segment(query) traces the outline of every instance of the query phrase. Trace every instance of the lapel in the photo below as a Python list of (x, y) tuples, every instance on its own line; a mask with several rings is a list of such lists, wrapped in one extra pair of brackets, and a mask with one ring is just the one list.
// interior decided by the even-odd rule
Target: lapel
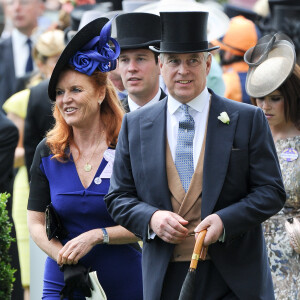
[(162, 91), (162, 87), (161, 89), (160, 87), (161, 93), (159, 100), (160, 101), (166, 97), (167, 97), (167, 96), (163, 90)]
[[(122, 105), (126, 113), (130, 112), (130, 110), (128, 102), (128, 96), (125, 97), (125, 98), (121, 100)], [(161, 88), (161, 94), (159, 100), (160, 101), (166, 97), (167, 96)]]
[[(2, 72), (1, 73), (5, 74), (6, 81), (6, 84), (8, 84), (12, 85), (12, 83), (16, 82), (15, 75), (14, 61), (13, 54), (12, 37), (5, 39), (2, 42), (2, 43), (0, 51), (2, 52), (1, 55), (1, 68)], [(4, 87), (7, 89), (7, 86)]]
[(166, 119), (167, 99), (165, 99), (140, 112), (147, 112), (140, 115), (140, 131), (141, 147), (142, 167), (145, 178), (145, 182), (147, 182), (147, 189), (153, 191), (153, 198), (157, 193), (160, 196), (155, 199), (158, 207), (170, 210), (172, 210), (172, 206), (170, 200), (170, 196), (168, 186), (166, 170)]
[[(202, 220), (208, 215), (211, 214), (216, 203), (220, 195), (226, 175), (236, 128), (239, 115), (238, 111), (231, 112), (226, 105), (226, 101), (224, 101), (210, 90), (209, 90), (212, 95), (211, 104), (208, 121), (206, 143), (203, 172), (202, 207)], [(218, 116), (224, 111), (228, 113), (230, 120), (230, 124), (225, 124), (218, 120)]]
[(128, 96), (125, 97), (125, 98), (121, 100), (121, 103), (126, 113), (130, 112), (130, 110), (128, 102)]
[(4, 39), (1, 43), (0, 54), (1, 52), (0, 59), (0, 66), (1, 64), (0, 73), (0, 91), (1, 89), (0, 102), (1, 106), (7, 99), (9, 97), (14, 93), (16, 92), (17, 81), (15, 76), (15, 72), (13, 54), (12, 41), (11, 36), (10, 38)]

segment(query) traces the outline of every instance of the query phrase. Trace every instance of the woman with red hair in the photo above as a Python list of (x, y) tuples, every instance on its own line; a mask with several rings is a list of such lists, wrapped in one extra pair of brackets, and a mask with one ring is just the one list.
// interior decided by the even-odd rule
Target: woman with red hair
[[(48, 255), (45, 265), (43, 299), (64, 299), (68, 297), (76, 299), (84, 299), (91, 296), (91, 287), (88, 277), (89, 271), (95, 271), (108, 299), (113, 300), (142, 300), (141, 253), (137, 243), (138, 238), (132, 233), (115, 223), (108, 213), (103, 199), (108, 190), (118, 135), (121, 125), (123, 112), (113, 86), (107, 77), (107, 72), (115, 68), (117, 58), (120, 52), (118, 43), (110, 37), (111, 20), (100, 18), (89, 23), (78, 32), (69, 43), (58, 60), (51, 77), (48, 90), (49, 96), (54, 102), (54, 115), (56, 122), (54, 128), (48, 132), (47, 136), (37, 147), (31, 170), (31, 181), (28, 208), (28, 224), (31, 235), (36, 244)], [(114, 51), (107, 45), (110, 40), (116, 45)]]

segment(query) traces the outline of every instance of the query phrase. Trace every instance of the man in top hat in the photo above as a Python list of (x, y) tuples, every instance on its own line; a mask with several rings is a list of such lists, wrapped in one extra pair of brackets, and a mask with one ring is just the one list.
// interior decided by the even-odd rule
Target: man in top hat
[(206, 77), (211, 65), (211, 51), (219, 47), (209, 48), (206, 36), (208, 12), (161, 12), (162, 35), (160, 49), (152, 48), (160, 53), (160, 68), (170, 96), (156, 104), (124, 116), (116, 150), (110, 189), (105, 199), (109, 211), (116, 222), (124, 226), (143, 239), (143, 284), (145, 300), (177, 299), (188, 270), (197, 234), (207, 228), (204, 244), (208, 249), (206, 259), (198, 264), (195, 279), (196, 289), (192, 299), (216, 300), (221, 299), (266, 300), (275, 299), (261, 223), (281, 209), (285, 201), (285, 194), (273, 140), (265, 117), (262, 111), (256, 107), (222, 98), (206, 87)]
[(262, 30), (264, 34), (271, 33), (282, 32), (289, 36), (292, 40), (294, 44), (296, 53), (296, 58), (297, 64), (300, 64), (300, 42), (299, 38), (300, 34), (300, 22), (299, 18), (300, 8), (300, 2), (296, 0), (269, 0), (270, 14), (264, 21)]
[(119, 58), (119, 70), (124, 86), (128, 93), (128, 96), (121, 100), (123, 106), (126, 112), (134, 111), (140, 107), (153, 104), (166, 97), (166, 95), (160, 87), (159, 82), (160, 69), (158, 63), (158, 53), (148, 49), (150, 45), (159, 45), (161, 35), (160, 32), (160, 17), (156, 15), (148, 13), (125, 13), (116, 18), (117, 37), (121, 50)]

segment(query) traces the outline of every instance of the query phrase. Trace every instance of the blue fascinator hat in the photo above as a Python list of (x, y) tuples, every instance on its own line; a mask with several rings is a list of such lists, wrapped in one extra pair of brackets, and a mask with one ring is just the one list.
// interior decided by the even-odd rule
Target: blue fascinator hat
[[(51, 100), (55, 102), (56, 94), (56, 88), (59, 76), (66, 66), (70, 65), (74, 66), (75, 70), (84, 74), (91, 76), (96, 69), (98, 69), (102, 72), (108, 72), (115, 69), (117, 64), (117, 59), (120, 53), (120, 48), (118, 42), (111, 37), (111, 26), (113, 19), (110, 20), (103, 17), (94, 20), (89, 23), (80, 30), (75, 35), (67, 45), (58, 60), (51, 76), (48, 87), (48, 94)], [(113, 43), (113, 49), (109, 46), (109, 42)]]

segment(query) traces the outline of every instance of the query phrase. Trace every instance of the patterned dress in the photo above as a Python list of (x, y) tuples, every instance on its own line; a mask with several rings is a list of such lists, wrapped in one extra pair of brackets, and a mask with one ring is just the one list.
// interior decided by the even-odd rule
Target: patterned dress
[(300, 255), (296, 253), (290, 245), (289, 238), (286, 232), (284, 224), (287, 218), (294, 217), (300, 218), (300, 135), (296, 137), (278, 140), (275, 144), (282, 172), (283, 180), (287, 195), (287, 200), (283, 208), (280, 212), (263, 223), (264, 231), (273, 280), (276, 300), (300, 300)]

